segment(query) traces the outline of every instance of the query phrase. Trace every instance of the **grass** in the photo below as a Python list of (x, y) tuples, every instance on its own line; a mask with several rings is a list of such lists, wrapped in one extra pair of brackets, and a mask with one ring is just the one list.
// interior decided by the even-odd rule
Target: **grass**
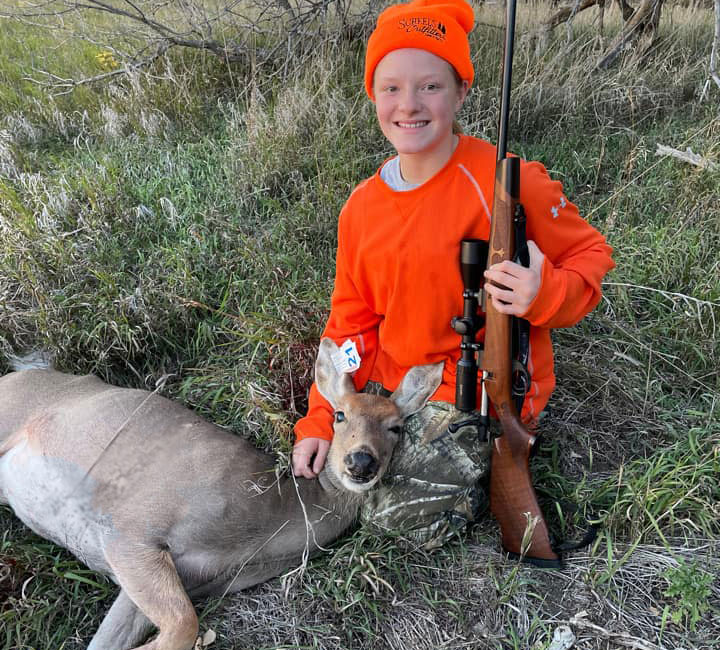
[[(546, 648), (558, 624), (571, 624), (579, 648), (654, 647), (712, 648), (720, 643), (719, 524), (720, 431), (718, 427), (720, 282), (718, 174), (654, 156), (658, 142), (717, 159), (720, 142), (717, 87), (701, 102), (710, 48), (711, 12), (668, 6), (662, 28), (663, 54), (597, 74), (591, 69), (604, 44), (594, 31), (592, 14), (578, 16), (569, 39), (564, 26), (544, 53), (523, 38), (516, 55), (511, 149), (543, 162), (614, 248), (617, 270), (607, 279), (602, 304), (581, 325), (554, 333), (558, 379), (533, 472), (552, 530), (573, 537), (590, 517), (602, 524), (592, 548), (572, 554), (562, 573), (519, 567), (500, 556), (497, 526), (488, 518), (462, 539), (431, 555), (360, 529), (299, 572), (223, 601), (205, 603), (201, 626), (217, 631), (216, 648)], [(250, 71), (196, 52), (171, 51), (148, 71), (54, 97), (26, 80), (30, 66), (50, 65), (58, 76), (96, 75), (105, 48), (0, 18), (0, 350), (50, 349), (61, 370), (96, 373), (112, 383), (152, 388), (164, 380), (162, 392), (281, 455), (289, 451), (291, 426), (305, 408), (315, 347), (326, 316), (332, 282), (336, 215), (351, 189), (391, 153), (360, 90), (361, 41), (324, 40), (295, 67)], [(32, 535), (5, 509), (0, 512), (0, 648), (84, 648), (116, 590), (57, 547)], [(497, 7), (481, 6), (474, 41), (477, 81), (460, 118), (467, 132), (494, 138), (500, 35)], [(522, 5), (521, 32), (545, 11)], [(608, 36), (618, 25), (615, 9), (606, 18)]]

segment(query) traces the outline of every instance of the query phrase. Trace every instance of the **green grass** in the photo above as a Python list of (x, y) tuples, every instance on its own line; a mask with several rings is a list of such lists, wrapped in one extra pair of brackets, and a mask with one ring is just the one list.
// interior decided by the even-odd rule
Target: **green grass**
[[(662, 25), (663, 55), (592, 74), (602, 46), (587, 15), (578, 17), (569, 42), (563, 27), (543, 54), (524, 40), (516, 54), (511, 149), (542, 162), (615, 249), (616, 269), (608, 278), (599, 308), (575, 328), (554, 332), (558, 381), (534, 470), (538, 491), (553, 531), (577, 536), (588, 517), (602, 524), (593, 548), (572, 555), (563, 573), (519, 567), (500, 556), (497, 526), (488, 518), (463, 539), (431, 555), (360, 529), (301, 571), (220, 602), (206, 603), (202, 625), (218, 631), (217, 648), (544, 648), (559, 623), (572, 621), (581, 648), (605, 648), (634, 636), (662, 647), (709, 648), (720, 643), (720, 594), (718, 556), (720, 344), (720, 210), (717, 198), (720, 174), (654, 156), (657, 143), (694, 151), (717, 161), (720, 148), (719, 89), (700, 102), (710, 48), (711, 13), (675, 8)], [(206, 53), (172, 50), (145, 74), (82, 87), (57, 97), (25, 79), (33, 66), (49, 65), (58, 77), (97, 75), (99, 46), (0, 18), (0, 351), (46, 348), (62, 370), (95, 373), (116, 384), (153, 388), (163, 378), (163, 392), (282, 456), (289, 451), (291, 426), (305, 408), (315, 348), (327, 314), (333, 273), (336, 215), (353, 186), (390, 154), (360, 85), (361, 41), (328, 38), (287, 66), (254, 70), (222, 63)], [(116, 590), (58, 548), (32, 535), (5, 509), (0, 511), (0, 648), (84, 648)], [(494, 27), (479, 25), (474, 35), (477, 82), (460, 116), (466, 132), (494, 138), (501, 34)], [(478, 21), (500, 24), (497, 8), (482, 6)], [(535, 9), (522, 5), (521, 25), (533, 24)], [(615, 11), (608, 15), (608, 30), (618, 29)]]

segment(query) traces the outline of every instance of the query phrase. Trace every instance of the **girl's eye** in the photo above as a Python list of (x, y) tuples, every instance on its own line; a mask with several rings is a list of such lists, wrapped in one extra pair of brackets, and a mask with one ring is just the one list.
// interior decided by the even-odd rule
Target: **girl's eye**
[(335, 414), (335, 422), (338, 423), (345, 421), (345, 416), (344, 412), (340, 411), (336, 411)]
[(401, 427), (396, 425), (396, 426), (389, 427), (389, 431), (395, 434), (400, 434), (401, 430)]

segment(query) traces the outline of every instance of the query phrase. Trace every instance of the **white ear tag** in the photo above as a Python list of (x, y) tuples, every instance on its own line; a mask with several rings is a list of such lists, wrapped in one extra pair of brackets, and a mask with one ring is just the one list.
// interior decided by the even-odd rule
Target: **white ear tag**
[(347, 339), (339, 348), (337, 352), (332, 355), (333, 364), (338, 372), (347, 373), (352, 373), (359, 369), (360, 365), (360, 357), (355, 343), (351, 339)]

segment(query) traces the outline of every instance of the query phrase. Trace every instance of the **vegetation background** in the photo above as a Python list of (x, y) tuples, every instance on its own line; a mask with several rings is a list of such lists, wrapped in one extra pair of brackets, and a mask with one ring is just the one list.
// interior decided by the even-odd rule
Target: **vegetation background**
[[(499, 551), (498, 528), (489, 517), (464, 538), (432, 554), (359, 530), (300, 571), (233, 597), (204, 603), (201, 627), (218, 633), (213, 648), (404, 648), (548, 648), (559, 625), (570, 625), (578, 648), (717, 648), (720, 644), (720, 458), (718, 317), (720, 313), (720, 171), (654, 155), (657, 144), (693, 150), (713, 162), (720, 156), (720, 88), (705, 84), (713, 30), (712, 8), (666, 3), (656, 45), (642, 57), (627, 54), (617, 66), (599, 71), (593, 62), (622, 23), (616, 8), (606, 9), (604, 35), (590, 11), (557, 28), (546, 48), (538, 47), (535, 30), (553, 8), (537, 2), (520, 6), (510, 147), (524, 157), (541, 160), (615, 249), (617, 268), (606, 280), (601, 306), (577, 327), (555, 332), (558, 380), (533, 473), (551, 528), (565, 536), (575, 536), (588, 517), (602, 524), (593, 547), (570, 555), (563, 571), (544, 571), (508, 562)], [(290, 38), (268, 2), (267, 19), (282, 28), (256, 37), (256, 52), (272, 49), (274, 59), (222, 59), (208, 50), (175, 47), (159, 53), (145, 66), (120, 75), (124, 52), (143, 44), (119, 16), (68, 12), (49, 30), (40, 17), (25, 22), (0, 17), (0, 370), (9, 371), (8, 355), (43, 348), (62, 371), (95, 373), (114, 384), (156, 389), (287, 459), (292, 424), (304, 412), (314, 353), (327, 312), (332, 287), (336, 216), (353, 186), (390, 154), (361, 86), (363, 43), (372, 21), (341, 22), (332, 12)], [(117, 588), (21, 525), (6, 508), (0, 508), (0, 646), (5, 649), (85, 648)], [(498, 5), (477, 4), (473, 48), (477, 79), (460, 118), (466, 133), (495, 139), (503, 15)], [(73, 86), (65, 80), (105, 75), (104, 81)], [(24, 3), (3, 0), (4, 10)]]

